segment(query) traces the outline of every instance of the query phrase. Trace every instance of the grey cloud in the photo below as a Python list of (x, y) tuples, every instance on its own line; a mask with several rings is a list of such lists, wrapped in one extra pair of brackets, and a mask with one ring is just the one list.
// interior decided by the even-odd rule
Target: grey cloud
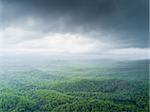
[[(102, 38), (106, 40), (113, 38), (122, 43), (127, 45), (126, 47), (148, 47), (148, 20), (149, 22), (148, 13), (148, 0), (60, 0), (6, 0), (2, 0), (3, 12), (2, 16), (3, 18), (2, 22), (4, 27), (14, 24), (21, 24), (20, 26), (26, 25), (26, 18), (31, 17), (37, 20), (34, 27), (27, 27), (28, 29), (41, 31), (44, 32), (64, 32), (64, 33), (68, 32), (89, 34), (89, 32), (95, 32), (97, 33), (96, 37), (91, 35), (92, 38), (100, 39)], [(108, 34), (111, 35), (113, 36), (107, 36)]]

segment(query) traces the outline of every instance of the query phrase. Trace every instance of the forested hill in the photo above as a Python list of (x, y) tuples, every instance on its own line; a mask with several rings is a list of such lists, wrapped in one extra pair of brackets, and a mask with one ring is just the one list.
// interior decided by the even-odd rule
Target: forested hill
[(0, 112), (148, 112), (149, 104), (148, 100), (149, 98), (148, 87), (149, 89), (148, 74), (148, 60), (137, 61), (115, 62), (107, 63), (103, 64), (100, 60), (94, 61), (79, 61), (64, 60), (62, 61), (58, 60), (36, 61), (32, 64), (32, 62), (27, 62), (22, 60), (14, 61), (10, 61), (9, 59), (2, 62), (0, 66)]

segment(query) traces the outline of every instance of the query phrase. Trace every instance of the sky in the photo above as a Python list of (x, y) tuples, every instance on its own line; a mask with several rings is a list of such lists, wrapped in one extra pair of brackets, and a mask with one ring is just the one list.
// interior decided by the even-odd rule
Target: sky
[(62, 55), (62, 54), (69, 55), (82, 55), (89, 56), (93, 55), (100, 58), (132, 59), (143, 59), (148, 58), (149, 44), (148, 32), (149, 32), (149, 0), (0, 0), (0, 53), (8, 52), (31, 53), (42, 53)]

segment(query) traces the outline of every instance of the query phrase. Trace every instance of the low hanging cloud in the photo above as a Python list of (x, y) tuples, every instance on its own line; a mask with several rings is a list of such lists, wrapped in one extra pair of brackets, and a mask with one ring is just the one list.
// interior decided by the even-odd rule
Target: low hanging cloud
[(16, 44), (23, 41), (30, 40), (36, 38), (41, 37), (41, 33), (31, 31), (22, 29), (17, 27), (8, 27), (0, 31), (1, 41), (2, 39), (2, 44), (11, 44), (9, 45), (13, 44)]
[(81, 34), (63, 33), (52, 33), (52, 32), (45, 34), (28, 31), (25, 30), (20, 28), (16, 28), (10, 27), (12, 28), (8, 28), (0, 32), (1, 37), (2, 36), (1, 41), (2, 39), (1, 49), (9, 50), (17, 50), (30, 51), (55, 53), (87, 53), (101, 51), (113, 47), (109, 44), (111, 43), (100, 42), (102, 41), (90, 38), (89, 38)]
[(32, 53), (46, 53), (51, 55), (52, 54), (67, 55), (65, 54), (72, 55), (80, 55), (85, 56), (83, 55), (90, 56), (94, 56), (94, 58), (107, 59), (132, 59), (130, 60), (137, 59), (145, 59), (149, 58), (148, 56), (149, 48), (121, 48), (111, 42), (98, 39), (91, 38), (89, 37), (85, 37), (87, 36), (82, 34), (64, 33), (53, 33), (51, 32), (44, 34), (40, 32), (35, 32), (24, 30), (26, 29), (16, 28), (10, 27), (0, 32), (2, 42), (1, 43), (0, 53), (9, 52), (13, 52)]

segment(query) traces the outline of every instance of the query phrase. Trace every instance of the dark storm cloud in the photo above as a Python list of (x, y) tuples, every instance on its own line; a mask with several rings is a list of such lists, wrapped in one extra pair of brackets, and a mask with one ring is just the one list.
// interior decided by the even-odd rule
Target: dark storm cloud
[[(11, 24), (17, 24), (18, 22), (22, 24), (25, 23), (27, 17), (32, 17), (38, 20), (36, 24), (36, 28), (44, 32), (50, 32), (48, 31), (57, 32), (78, 32), (87, 34), (90, 32), (96, 32), (98, 36), (94, 36), (98, 39), (103, 37), (99, 36), (99, 32), (103, 32), (103, 34), (107, 39), (114, 38), (120, 41), (125, 42), (130, 42), (130, 47), (148, 47), (148, 22), (149, 20), (148, 15), (149, 11), (148, 6), (148, 0), (2, 0), (3, 12), (2, 16), (3, 18), (3, 27), (8, 26)], [(116, 37), (110, 37), (104, 35), (115, 34)]]

